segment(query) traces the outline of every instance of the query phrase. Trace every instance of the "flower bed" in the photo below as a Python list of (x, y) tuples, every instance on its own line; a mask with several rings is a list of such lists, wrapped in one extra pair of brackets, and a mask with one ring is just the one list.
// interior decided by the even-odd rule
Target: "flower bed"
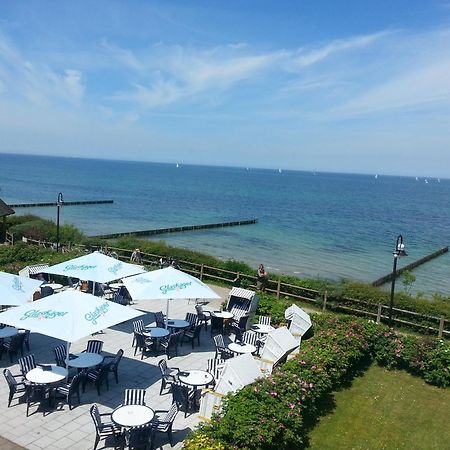
[[(373, 359), (388, 368), (402, 368), (422, 377), (428, 382), (443, 387), (450, 386), (450, 345), (442, 341), (397, 335), (386, 327), (360, 319), (342, 318), (326, 315), (317, 315), (313, 318), (315, 326), (315, 336), (302, 343), (300, 354), (291, 359), (267, 378), (260, 379), (235, 394), (227, 396), (221, 414), (213, 417), (211, 424), (202, 424), (186, 441), (185, 448), (189, 450), (221, 448), (254, 450), (300, 448), (304, 444), (308, 429), (307, 425), (320, 414), (324, 398), (351, 378)], [(201, 442), (208, 443), (202, 446)]]

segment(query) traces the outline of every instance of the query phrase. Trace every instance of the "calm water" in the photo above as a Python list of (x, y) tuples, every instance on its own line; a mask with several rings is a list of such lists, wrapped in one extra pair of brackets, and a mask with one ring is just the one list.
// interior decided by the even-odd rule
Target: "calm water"
[[(422, 179), (395, 177), (282, 171), (238, 168), (175, 165), (11, 155), (1, 155), (0, 197), (7, 203), (56, 201), (58, 192), (63, 192), (65, 201), (104, 199), (114, 199), (114, 205), (68, 206), (61, 210), (61, 222), (72, 223), (89, 235), (175, 226), (258, 218), (257, 225), (158, 236), (172, 245), (195, 249), (226, 259), (231, 258), (247, 262), (255, 267), (262, 261), (271, 274), (282, 273), (335, 279), (346, 278), (371, 281), (392, 270), (392, 253), (397, 235), (403, 234), (409, 256), (401, 261), (399, 266), (413, 261), (449, 243), (450, 229), (450, 180)], [(417, 278), (414, 288), (425, 292), (450, 293), (450, 258), (446, 255), (414, 271)], [(30, 212), (54, 219), (57, 208), (35, 208), (28, 210), (18, 209), (19, 214)]]

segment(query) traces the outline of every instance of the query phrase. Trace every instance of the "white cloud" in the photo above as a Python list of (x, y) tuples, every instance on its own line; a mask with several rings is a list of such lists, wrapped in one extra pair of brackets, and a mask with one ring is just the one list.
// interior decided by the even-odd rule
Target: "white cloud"
[[(374, 114), (396, 113), (403, 112), (407, 113), (420, 111), (424, 112), (443, 108), (450, 112), (450, 32), (446, 30), (415, 36), (403, 36), (392, 43), (395, 49), (394, 53), (386, 51), (385, 57), (374, 63), (367, 69), (367, 80), (357, 92), (349, 92), (347, 98), (335, 107), (325, 112), (325, 117), (339, 117), (344, 118), (361, 117)], [(373, 71), (376, 67), (376, 77), (368, 71)]]
[(153, 78), (153, 80), (135, 84), (132, 90), (118, 92), (109, 97), (116, 100), (134, 102), (145, 108), (152, 108), (167, 105), (180, 100), (190, 99), (196, 95), (200, 95), (205, 92), (230, 88), (242, 81), (261, 75), (264, 71), (275, 70), (277, 61), (283, 60), (286, 56), (286, 52), (282, 51), (259, 55), (249, 55), (241, 56), (229, 53), (229, 49), (215, 48), (205, 51), (186, 50), (180, 47), (164, 48), (158, 47), (158, 52), (164, 54), (157, 65), (153, 62), (147, 78)]
[(411, 111), (427, 108), (432, 105), (449, 104), (450, 98), (450, 60), (439, 63), (433, 64), (423, 68), (419, 68), (412, 72), (408, 72), (385, 82), (373, 88), (335, 109), (334, 114), (347, 118), (375, 113), (400, 110)]
[(0, 83), (4, 86), (3, 90), (3, 94), (12, 97), (24, 99), (38, 105), (43, 105), (60, 101), (72, 104), (78, 104), (83, 96), (85, 88), (82, 82), (82, 75), (80, 71), (69, 69), (55, 70), (40, 62), (33, 62), (24, 57), (5, 37), (0, 34)]
[(346, 39), (336, 40), (325, 44), (320, 47), (307, 51), (301, 49), (298, 56), (292, 58), (289, 67), (293, 70), (300, 70), (304, 68), (320, 62), (335, 54), (362, 49), (372, 45), (391, 34), (390, 32), (381, 32), (372, 34), (352, 37)]
[(103, 38), (101, 44), (105, 51), (111, 56), (124, 66), (128, 68), (132, 69), (136, 71), (140, 71), (144, 69), (145, 65), (138, 59), (132, 50), (122, 48), (116, 45), (110, 44), (107, 39)]

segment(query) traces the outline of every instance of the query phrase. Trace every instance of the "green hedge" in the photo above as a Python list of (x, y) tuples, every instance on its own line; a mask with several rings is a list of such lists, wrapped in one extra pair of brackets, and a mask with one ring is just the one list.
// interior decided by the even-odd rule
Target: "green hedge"
[[(260, 379), (235, 394), (226, 396), (222, 413), (213, 417), (211, 424), (202, 424), (188, 438), (185, 444), (187, 450), (213, 448), (211, 443), (229, 449), (263, 450), (301, 448), (305, 445), (309, 428), (322, 411), (324, 401), (332, 391), (346, 385), (355, 374), (366, 368), (372, 359), (389, 368), (402, 368), (422, 377), (428, 382), (443, 387), (450, 386), (450, 345), (442, 341), (407, 337), (396, 334), (386, 327), (365, 320), (324, 315), (314, 315), (315, 333), (314, 337), (302, 343), (300, 353), (275, 371), (270, 377)], [(202, 447), (199, 443), (203, 440), (209, 444)]]
[(0, 270), (11, 273), (18, 273), (18, 271), (29, 265), (43, 263), (54, 264), (76, 257), (77, 253), (57, 253), (51, 249), (44, 248), (36, 246), (29, 245), (22, 242), (18, 242), (13, 246), (0, 246)]
[[(7, 230), (14, 235), (14, 239), (18, 240), (25, 236), (32, 239), (49, 242), (56, 242), (57, 234), (57, 228), (55, 223), (50, 220), (46, 220), (34, 215), (25, 215), (23, 216), (13, 216), (7, 219)], [(60, 242), (63, 244), (77, 244), (82, 242), (85, 237), (82, 232), (78, 230), (75, 226), (68, 224), (60, 225)]]

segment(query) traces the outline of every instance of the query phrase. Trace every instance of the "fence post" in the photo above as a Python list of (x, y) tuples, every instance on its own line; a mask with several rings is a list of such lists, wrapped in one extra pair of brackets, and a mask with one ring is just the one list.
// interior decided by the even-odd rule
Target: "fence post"
[(378, 304), (378, 308), (376, 322), (378, 324), (380, 324), (381, 320), (382, 305), (380, 304)]
[(442, 317), (440, 320), (439, 326), (438, 337), (440, 339), (442, 339), (443, 335), (445, 319)]
[(200, 278), (201, 282), (203, 279), (204, 265), (202, 262), (200, 272)]
[(277, 288), (276, 297), (278, 301), (280, 299), (281, 283), (281, 279), (278, 280)]
[(327, 302), (327, 290), (324, 291), (323, 302), (322, 309), (325, 310), (326, 310)]

